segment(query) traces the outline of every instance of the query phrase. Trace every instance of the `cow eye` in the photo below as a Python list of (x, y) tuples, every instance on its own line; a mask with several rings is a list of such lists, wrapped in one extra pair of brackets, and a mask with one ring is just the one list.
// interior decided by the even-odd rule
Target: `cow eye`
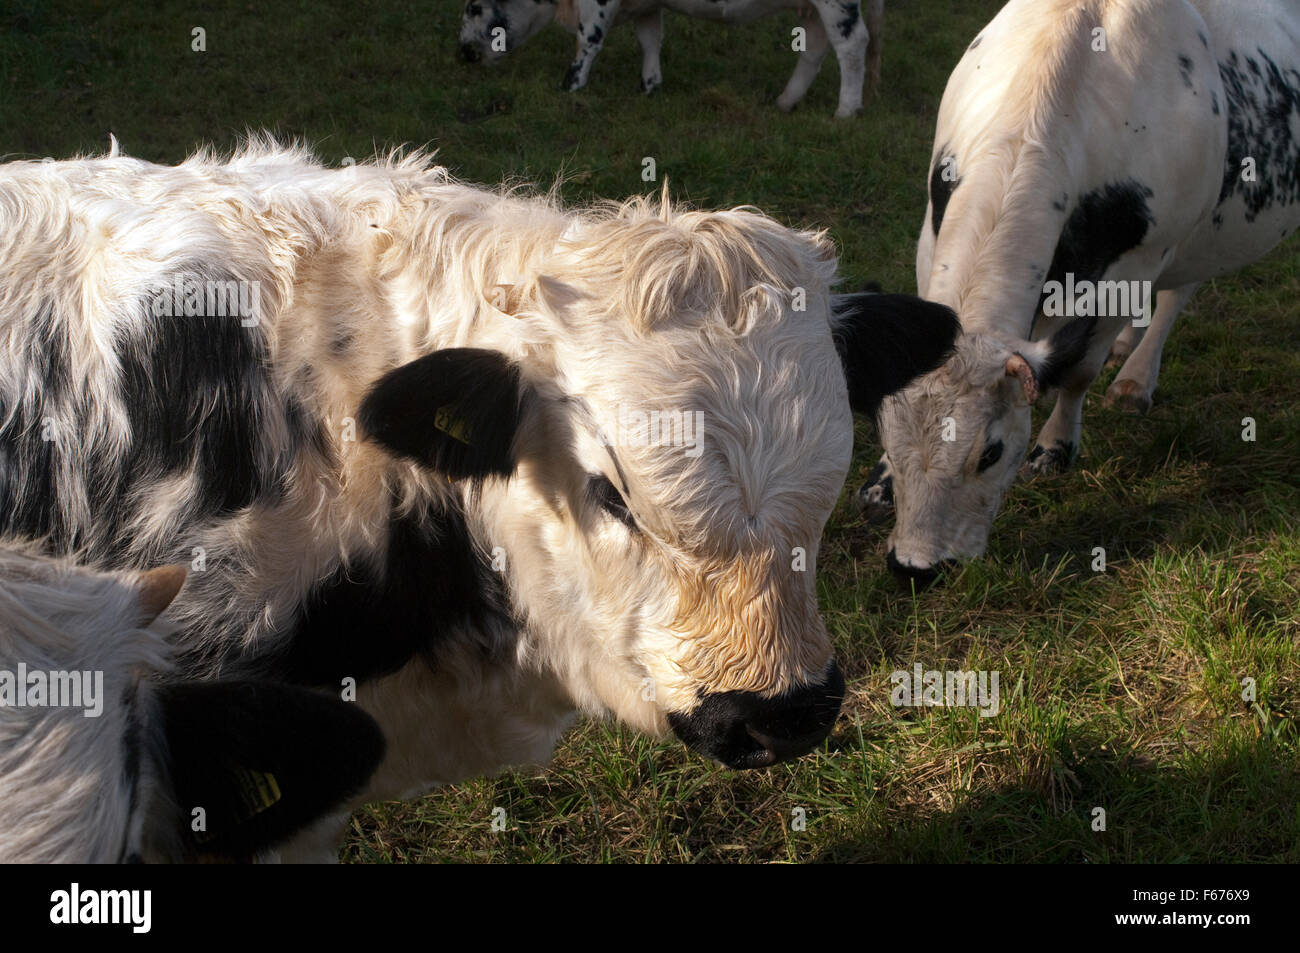
[(610, 480), (603, 476), (592, 476), (588, 485), (588, 491), (593, 502), (600, 507), (607, 513), (624, 524), (631, 529), (636, 529), (636, 522), (629, 508), (620, 493)]
[(988, 444), (982, 453), (978, 463), (978, 472), (982, 473), (995, 464), (1002, 457), (1004, 446), (1000, 439), (995, 442)]

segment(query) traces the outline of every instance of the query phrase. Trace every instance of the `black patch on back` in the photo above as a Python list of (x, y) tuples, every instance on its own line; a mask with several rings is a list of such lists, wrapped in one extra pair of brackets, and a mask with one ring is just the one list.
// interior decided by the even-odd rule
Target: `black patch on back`
[[(1072, 273), (1077, 281), (1100, 281), (1113, 263), (1126, 253), (1141, 244), (1154, 221), (1148, 202), (1153, 192), (1133, 179), (1122, 182), (1109, 184), (1082, 196), (1067, 220), (1057, 244), (1044, 286), (1053, 281), (1065, 283), (1067, 273)], [(1047, 295), (1045, 289), (1034, 318), (1040, 311)]]
[[(53, 316), (52, 306), (46, 303), (31, 322), (33, 332), (28, 339), (18, 341), (20, 366), (26, 368), (26, 376), (0, 392), (0, 531), (7, 534), (64, 539), (69, 534), (58, 508), (55, 476), (60, 445), (79, 438), (79, 433), (64, 433), (69, 426), (79, 430), (79, 420), (67, 420), (69, 409), (66, 399), (71, 392), (71, 370), (67, 337)], [(45, 419), (50, 418), (58, 427), (47, 432)], [(37, 394), (36, 401), (25, 400), (25, 393)]]
[(981, 45), (983, 38), (982, 34), (976, 37), (970, 44), (968, 47), (968, 51), (974, 50)]
[[(286, 839), (362, 789), (382, 759), (386, 745), (379, 727), (360, 707), (314, 691), (266, 682), (216, 682), (170, 682), (159, 687), (158, 696), (166, 741), (166, 764), (178, 810), (176, 831), (192, 852), (243, 859)], [(202, 806), (206, 816), (205, 832), (191, 831), (191, 810)]]
[(1194, 69), (1194, 64), (1190, 57), (1184, 54), (1178, 54), (1178, 60), (1180, 76), (1188, 90), (1194, 88), (1194, 84), (1192, 78), (1192, 73)]
[(291, 635), (273, 652), (236, 663), (235, 671), (254, 673), (293, 683), (337, 689), (343, 678), (352, 677), (359, 683), (397, 671), (419, 655), (435, 665), (439, 643), (454, 633), (487, 632), (517, 625), (510, 615), (502, 574), (493, 570), (471, 540), (462, 507), (457, 505), (445, 510), (431, 506), (420, 514), (391, 517), (385, 559), (361, 558), (341, 567), (309, 593), (294, 622)]
[[(157, 316), (146, 308), (138, 326), (119, 336), (115, 348), (121, 371), (121, 393), (131, 427), (131, 443), (121, 467), (132, 485), (198, 469), (198, 485), (193, 512), (207, 516), (228, 514), (250, 505), (275, 483), (276, 475), (259, 471), (259, 447), (265, 430), (260, 414), (277, 409), (270, 397), (269, 357), (260, 327), (242, 327), (240, 315), (212, 314)], [(190, 276), (202, 286), (209, 280), (207, 276)]]
[(948, 307), (913, 296), (869, 293), (833, 297), (833, 336), (845, 372), (851, 408), (857, 412), (873, 416), (883, 399), (906, 385), (915, 378), (940, 366), (949, 356), (960, 327), (957, 317)]
[(955, 169), (955, 157), (945, 146), (940, 152), (932, 170), (929, 186), (930, 197), (932, 206), (932, 216), (931, 220), (933, 235), (938, 236), (951, 196), (961, 181), (960, 175), (951, 180), (944, 177), (945, 171), (950, 168)]
[[(1276, 205), (1290, 205), (1300, 201), (1300, 144), (1292, 129), (1300, 124), (1300, 72), (1293, 69), (1282, 69), (1261, 49), (1257, 49), (1258, 60), (1248, 56), (1244, 66), (1236, 50), (1218, 65), (1227, 96), (1228, 127), (1228, 147), (1219, 204), (1239, 195), (1246, 206), (1246, 222), (1253, 222), (1260, 213)], [(1254, 182), (1244, 181), (1242, 163), (1248, 156), (1256, 161), (1256, 178)]]

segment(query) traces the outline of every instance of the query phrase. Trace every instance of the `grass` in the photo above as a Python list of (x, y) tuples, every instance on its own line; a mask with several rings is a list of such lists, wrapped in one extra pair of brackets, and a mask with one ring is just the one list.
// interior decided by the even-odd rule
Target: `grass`
[[(354, 817), (344, 859), (363, 862), (462, 861), (760, 862), (765, 861), (1300, 861), (1300, 247), (1291, 243), (1246, 272), (1206, 285), (1172, 337), (1154, 410), (1142, 420), (1099, 408), (1104, 378), (1089, 405), (1082, 459), (1073, 473), (1015, 487), (997, 523), (988, 558), (968, 566), (945, 588), (912, 597), (885, 573), (881, 529), (863, 524), (843, 500), (826, 531), (819, 581), (822, 605), (851, 687), (845, 713), (825, 749), (796, 763), (744, 774), (709, 764), (674, 743), (655, 743), (612, 724), (581, 723), (545, 770), (470, 781), (416, 801), (376, 805)], [(497, 69), (472, 68), (455, 61), (456, 3), (343, 3), (19, 2), (0, 18), (0, 126), (9, 158), (101, 151), (112, 131), (131, 155), (173, 162), (202, 142), (228, 148), (246, 128), (306, 139), (330, 162), (404, 142), (435, 147), (456, 175), (475, 181), (525, 180), (546, 187), (563, 171), (565, 198), (577, 202), (658, 189), (640, 177), (647, 155), (677, 195), (704, 207), (751, 203), (794, 225), (828, 227), (840, 246), (848, 286), (873, 278), (896, 290), (914, 289), (913, 250), (925, 203), (925, 173), (939, 96), (952, 65), (1000, 0), (913, 0), (888, 11), (883, 93), (857, 121), (835, 122), (836, 67), (830, 59), (802, 109), (787, 117), (771, 105), (792, 66), (787, 22), (777, 17), (738, 29), (668, 17), (663, 92), (647, 99), (637, 91), (639, 61), (630, 29), (615, 29), (584, 93), (557, 91), (572, 42), (554, 27)], [(889, 674), (921, 661), (926, 668), (992, 669), (1002, 674), (1002, 713), (984, 720), (969, 710), (892, 708)], [(864, 471), (880, 452), (872, 429), (861, 424), (857, 463)], [(191, 27), (206, 29), (207, 52), (191, 52)], [(1258, 440), (1241, 441), (1242, 417), (1256, 419)], [(1093, 546), (1106, 548), (1107, 571), (1092, 572)], [(1255, 700), (1243, 701), (1243, 678), (1254, 679)], [(1094, 830), (1094, 808), (1105, 809), (1106, 830)], [(504, 808), (504, 831), (492, 829), (495, 808)]]

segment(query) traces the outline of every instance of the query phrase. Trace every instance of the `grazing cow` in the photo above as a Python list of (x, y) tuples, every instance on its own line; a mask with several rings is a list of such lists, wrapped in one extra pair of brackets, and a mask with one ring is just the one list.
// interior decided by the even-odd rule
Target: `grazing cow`
[(180, 590), (186, 572), (175, 566), (138, 573), (101, 573), (38, 557), (33, 548), (9, 542), (0, 547), (0, 863), (97, 862), (247, 857), (291, 835), (360, 790), (382, 756), (383, 738), (373, 720), (354, 705), (299, 688), (254, 681), (228, 683), (159, 680), (172, 668), (165, 628), (154, 621)]
[(864, 78), (869, 93), (877, 89), (880, 81), (884, 0), (639, 0), (469, 0), (465, 7), (459, 39), (462, 56), (468, 61), (495, 60), (522, 45), (553, 19), (577, 36), (577, 52), (563, 79), (562, 89), (573, 92), (586, 85), (592, 64), (615, 20), (632, 19), (643, 55), (641, 89), (648, 94), (663, 85), (660, 60), (663, 9), (667, 9), (690, 16), (725, 22), (747, 22), (783, 9), (797, 11), (804, 34), (795, 69), (776, 104), (784, 111), (790, 111), (801, 101), (817, 75), (828, 49), (834, 48), (840, 67), (840, 92), (836, 117), (847, 118), (862, 111)]
[[(192, 574), (168, 616), (181, 628), (182, 670), (190, 676), (260, 677), (335, 690), (352, 688), (383, 729), (390, 752), (357, 804), (545, 759), (577, 711), (608, 713), (658, 736), (671, 730), (697, 750), (734, 767), (759, 767), (809, 751), (830, 732), (844, 689), (817, 606), (814, 576), (819, 537), (846, 475), (852, 444), (851, 408), (872, 413), (882, 396), (943, 361), (958, 327), (949, 309), (904, 296), (851, 296), (829, 306), (835, 256), (823, 233), (795, 232), (750, 209), (699, 213), (641, 199), (581, 211), (461, 185), (418, 157), (326, 170), (303, 152), (261, 143), (224, 162), (204, 153), (173, 169), (121, 157), (0, 165), (0, 471), (0, 530), (46, 538), (120, 568), (187, 561)], [(283, 855), (328, 857), (343, 827), (338, 816)]]
[(1042, 390), (1059, 388), (1056, 404), (1028, 458), (1027, 473), (1059, 470), (1071, 464), (1079, 447), (1084, 397), (1121, 330), (1138, 321), (1155, 293), (1150, 326), (1108, 392), (1111, 399), (1141, 411), (1150, 404), (1165, 336), (1199, 283), (1255, 261), (1295, 230), (1300, 215), (1300, 8), (1280, 0), (1014, 0), (975, 38), (951, 77), (941, 105), (930, 177), (930, 200), (917, 249), (919, 293), (956, 310), (965, 332), (951, 361), (884, 405), (880, 419), (884, 457), (859, 495), (871, 508), (896, 510), (888, 561), (903, 576), (929, 581), (943, 562), (981, 555), (1000, 504), (1030, 444), (1030, 408)]

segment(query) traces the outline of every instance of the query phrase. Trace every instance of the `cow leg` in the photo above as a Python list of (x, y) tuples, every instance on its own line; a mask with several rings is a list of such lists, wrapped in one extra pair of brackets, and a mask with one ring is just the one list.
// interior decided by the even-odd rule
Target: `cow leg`
[(869, 37), (867, 27), (862, 19), (860, 3), (844, 3), (839, 0), (811, 0), (819, 16), (830, 43), (835, 51), (840, 66), (840, 87), (839, 104), (834, 116), (846, 119), (861, 112), (866, 69), (866, 57)]
[(1160, 291), (1157, 296), (1156, 307), (1150, 325), (1106, 392), (1104, 406), (1112, 406), (1144, 416), (1150, 409), (1160, 369), (1163, 349), (1171, 329), (1178, 315), (1192, 298), (1200, 283), (1194, 283), (1174, 289)]
[(661, 8), (637, 18), (635, 22), (636, 35), (642, 52), (643, 59), (641, 85), (642, 91), (648, 94), (662, 86), (662, 76), (660, 58), (663, 30), (663, 14)]
[(875, 95), (880, 90), (882, 69), (883, 41), (884, 0), (863, 0), (863, 13), (868, 31), (867, 62), (867, 97)]
[(1113, 342), (1128, 322), (1123, 319), (1100, 319), (1085, 357), (1068, 373), (1059, 389), (1054, 410), (1040, 432), (1036, 444), (1022, 469), (1022, 475), (1027, 477), (1063, 472), (1069, 468), (1077, 456), (1080, 444), (1084, 400), (1089, 388), (1100, 372)]
[(562, 82), (562, 90), (575, 91), (586, 85), (592, 64), (601, 49), (609, 27), (617, 15), (621, 0), (576, 0), (577, 24), (577, 50), (575, 59), (568, 69)]
[(799, 11), (800, 24), (805, 30), (805, 49), (800, 52), (795, 67), (785, 88), (776, 101), (779, 109), (788, 113), (803, 99), (819, 71), (830, 45), (826, 31), (818, 15), (810, 9), (804, 8)]
[(1106, 364), (1107, 368), (1113, 366), (1118, 367), (1122, 366), (1140, 342), (1145, 332), (1146, 328), (1129, 323), (1112, 345)]
[(857, 505), (863, 512), (869, 523), (880, 523), (894, 514), (894, 502), (892, 488), (893, 475), (887, 459), (883, 455), (881, 459), (868, 475), (866, 482), (854, 493), (854, 499)]

